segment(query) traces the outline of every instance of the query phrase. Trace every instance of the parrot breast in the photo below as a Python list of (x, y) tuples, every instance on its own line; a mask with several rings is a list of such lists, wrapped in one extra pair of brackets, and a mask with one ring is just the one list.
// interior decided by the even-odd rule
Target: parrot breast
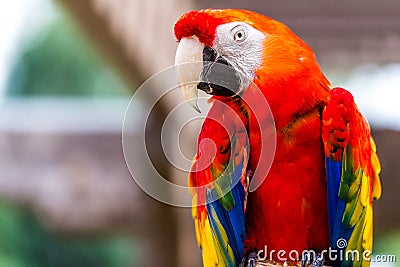
[[(288, 128), (277, 132), (277, 141), (275, 158), (271, 169), (263, 183), (257, 190), (249, 194), (248, 198), (246, 219), (247, 249), (257, 251), (267, 246), (269, 251), (273, 250), (277, 251), (283, 250), (288, 253), (293, 250), (301, 254), (303, 250), (312, 249), (320, 251), (329, 247), (329, 235), (326, 198), (327, 200), (323, 149), (320, 135), (321, 123), (319, 109), (311, 110), (311, 111)], [(258, 146), (250, 140), (251, 148)], [(254, 156), (251, 151), (250, 160)]]

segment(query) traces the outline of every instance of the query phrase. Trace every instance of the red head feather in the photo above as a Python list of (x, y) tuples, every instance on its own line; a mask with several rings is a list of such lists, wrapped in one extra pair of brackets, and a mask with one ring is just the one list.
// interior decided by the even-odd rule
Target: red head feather
[(263, 15), (251, 11), (230, 9), (222, 10), (205, 9), (200, 11), (194, 10), (187, 13), (180, 17), (176, 23), (174, 28), (174, 32), (177, 39), (179, 42), (183, 37), (197, 36), (201, 42), (207, 46), (212, 46), (213, 44), (217, 27), (222, 24), (237, 21), (241, 21), (254, 26), (257, 28), (254, 24), (255, 21), (264, 22), (268, 21), (272, 23), (267, 27), (272, 30), (277, 28), (273, 25), (275, 21)]
[(215, 38), (216, 27), (222, 23), (222, 19), (214, 17), (207, 13), (202, 11), (190, 11), (182, 16), (175, 25), (174, 29), (175, 35), (178, 41), (185, 37), (189, 37), (194, 35), (197, 36), (202, 43), (208, 46), (212, 46)]

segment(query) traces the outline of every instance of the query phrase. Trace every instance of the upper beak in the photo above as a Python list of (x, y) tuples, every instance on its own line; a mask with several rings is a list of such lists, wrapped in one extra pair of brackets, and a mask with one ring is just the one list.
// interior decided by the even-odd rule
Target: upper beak
[(236, 95), (241, 92), (242, 78), (240, 74), (230, 63), (225, 57), (218, 55), (214, 48), (206, 46), (199, 41), (197, 37), (193, 36), (192, 37), (182, 38), (178, 46), (175, 59), (176, 70), (177, 70), (179, 86), (182, 94), (187, 102), (199, 112), (201, 112), (197, 105), (198, 95), (197, 89), (202, 90), (208, 94), (228, 97)]
[(199, 112), (201, 112), (197, 105), (198, 95), (197, 86), (201, 79), (201, 74), (203, 66), (203, 53), (204, 45), (199, 41), (197, 37), (193, 36), (192, 37), (182, 38), (179, 43), (176, 53), (175, 60), (175, 64), (177, 71), (178, 80), (181, 92), (185, 100), (194, 108)]

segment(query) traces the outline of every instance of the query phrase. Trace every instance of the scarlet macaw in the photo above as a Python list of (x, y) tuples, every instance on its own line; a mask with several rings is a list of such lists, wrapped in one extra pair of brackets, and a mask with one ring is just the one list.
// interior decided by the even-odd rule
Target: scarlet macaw
[[(207, 10), (186, 12), (175, 24), (174, 31), (179, 43), (176, 56), (176, 64), (204, 61), (201, 68), (183, 68), (178, 71), (182, 81), (192, 81), (193, 77), (199, 77), (203, 80), (195, 86), (182, 85), (183, 95), (193, 103), (197, 89), (212, 95), (213, 104), (205, 120), (198, 138), (198, 148), (189, 178), (193, 202), (193, 213), (198, 243), (202, 250), (203, 266), (242, 266), (255, 264), (255, 253), (267, 246), (269, 251), (296, 251), (300, 254), (306, 250), (324, 251), (330, 246), (343, 252), (355, 250), (362, 252), (372, 250), (372, 201), (380, 197), (381, 189), (379, 176), (380, 165), (368, 124), (358, 109), (351, 94), (343, 88), (333, 88), (320, 69), (311, 48), (282, 23), (260, 14), (244, 10)], [(264, 161), (260, 158), (262, 133), (269, 130), (260, 124), (254, 113), (265, 108), (262, 104), (251, 105), (242, 99), (258, 99), (257, 92), (250, 84), (255, 84), (268, 102), (276, 129), (276, 150), (272, 165), (261, 186), (253, 192), (249, 192), (249, 185), (257, 168), (263, 168)], [(342, 266), (369, 266), (368, 259), (344, 259), (333, 263)], [(217, 63), (227, 66), (233, 71), (220, 72), (217, 67)], [(223, 177), (225, 185), (212, 183)], [(283, 261), (275, 253), (271, 260)], [(203, 140), (213, 140), (215, 147), (209, 143)], [(324, 264), (314, 258), (314, 264)], [(347, 246), (337, 244), (343, 240)], [(210, 76), (218, 82), (209, 81)], [(229, 186), (225, 192), (227, 181)]]

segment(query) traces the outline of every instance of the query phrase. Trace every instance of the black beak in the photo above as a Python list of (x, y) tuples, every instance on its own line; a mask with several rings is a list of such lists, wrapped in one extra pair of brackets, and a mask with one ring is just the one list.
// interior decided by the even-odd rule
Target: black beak
[(227, 60), (221, 56), (217, 57), (217, 52), (211, 47), (205, 46), (203, 52), (203, 68), (201, 74), (201, 82), (197, 86), (198, 90), (202, 90), (208, 94), (220, 96), (232, 96), (238, 93), (240, 89), (241, 81), (239, 74)]

